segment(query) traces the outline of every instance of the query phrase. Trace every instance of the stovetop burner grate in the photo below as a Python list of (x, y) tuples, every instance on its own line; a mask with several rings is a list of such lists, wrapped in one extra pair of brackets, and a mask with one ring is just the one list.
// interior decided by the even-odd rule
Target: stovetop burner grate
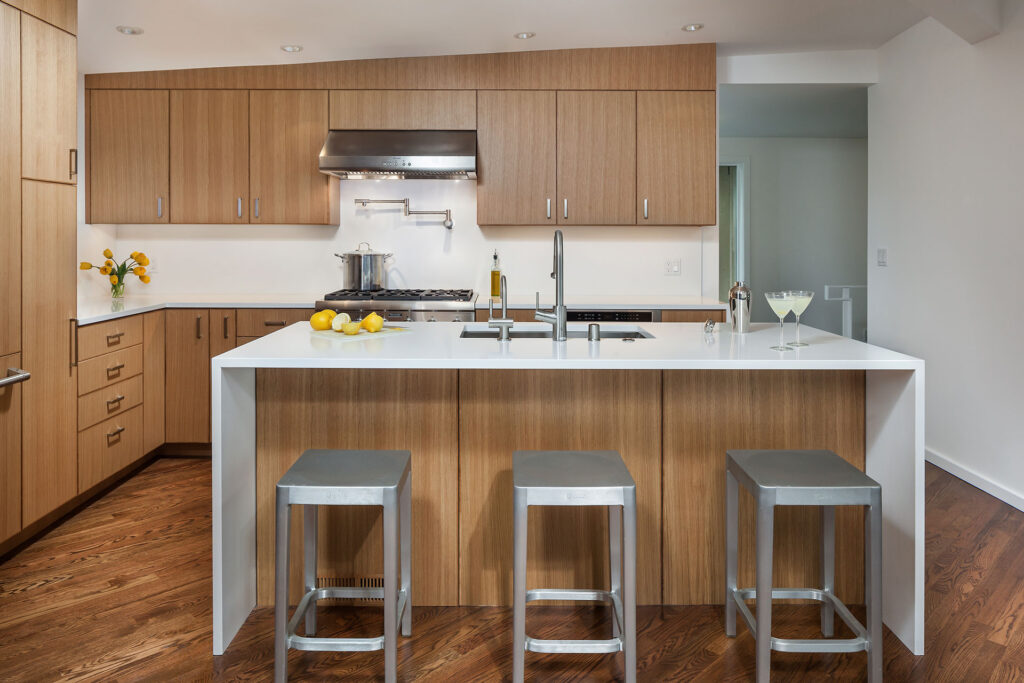
[(371, 291), (343, 289), (325, 295), (324, 300), (329, 301), (345, 301), (350, 300), (365, 301), (471, 301), (473, 297), (473, 290), (469, 289), (390, 289)]

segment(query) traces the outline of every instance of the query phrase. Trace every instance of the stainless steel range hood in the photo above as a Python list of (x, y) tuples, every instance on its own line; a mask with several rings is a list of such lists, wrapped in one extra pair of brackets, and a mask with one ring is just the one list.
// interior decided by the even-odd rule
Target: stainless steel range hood
[(330, 130), (326, 141), (319, 155), (319, 171), (345, 179), (370, 178), (451, 179), (476, 178), (476, 131), (418, 130)]

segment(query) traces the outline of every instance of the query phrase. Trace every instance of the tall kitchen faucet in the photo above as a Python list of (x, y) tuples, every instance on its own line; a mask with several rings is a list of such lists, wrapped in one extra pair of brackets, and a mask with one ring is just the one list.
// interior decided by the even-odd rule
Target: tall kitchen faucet
[(564, 258), (563, 235), (561, 230), (555, 230), (554, 237), (553, 269), (551, 276), (556, 282), (556, 295), (554, 308), (550, 311), (541, 311), (539, 291), (536, 295), (535, 320), (550, 323), (553, 327), (553, 341), (567, 341), (567, 312), (564, 303)]

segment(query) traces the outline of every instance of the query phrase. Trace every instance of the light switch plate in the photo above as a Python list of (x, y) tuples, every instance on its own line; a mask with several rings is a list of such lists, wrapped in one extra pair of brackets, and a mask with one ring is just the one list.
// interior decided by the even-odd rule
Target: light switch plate
[(670, 276), (681, 276), (681, 259), (665, 260), (665, 275)]
[(880, 267), (887, 267), (888, 263), (887, 260), (887, 248), (877, 248), (877, 265)]

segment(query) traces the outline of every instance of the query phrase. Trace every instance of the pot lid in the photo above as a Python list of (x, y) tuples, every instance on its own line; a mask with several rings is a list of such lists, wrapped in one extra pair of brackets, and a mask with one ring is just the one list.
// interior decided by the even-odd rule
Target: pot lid
[[(390, 256), (393, 254), (389, 253), (376, 251), (371, 248), (368, 242), (360, 242), (356, 249), (353, 251), (345, 252), (346, 255), (357, 255), (361, 256), (372, 255), (377, 255)], [(363, 248), (365, 244), (365, 249)]]

